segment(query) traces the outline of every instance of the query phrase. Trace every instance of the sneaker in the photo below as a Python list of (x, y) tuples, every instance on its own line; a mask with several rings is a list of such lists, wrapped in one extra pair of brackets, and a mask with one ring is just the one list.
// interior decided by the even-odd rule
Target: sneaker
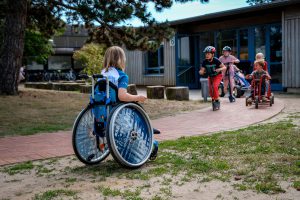
[(215, 101), (216, 106), (216, 110), (219, 110), (220, 108), (220, 101), (218, 100)]
[(262, 96), (262, 101), (265, 102), (267, 101), (267, 98), (264, 96)]

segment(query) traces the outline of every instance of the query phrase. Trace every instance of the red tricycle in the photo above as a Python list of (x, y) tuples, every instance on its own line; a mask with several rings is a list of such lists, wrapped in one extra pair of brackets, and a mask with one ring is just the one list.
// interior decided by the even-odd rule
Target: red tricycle
[[(251, 95), (247, 97), (246, 98), (246, 106), (251, 106), (254, 101), (255, 105), (255, 108), (258, 109), (258, 105), (261, 104), (269, 104), (271, 107), (273, 103), (274, 105), (274, 96), (272, 92), (271, 94), (270, 79), (266, 75), (262, 75), (260, 78), (256, 78), (255, 75), (247, 75), (247, 79), (251, 79), (252, 77), (251, 86)], [(267, 86), (267, 91), (265, 96), (265, 90)]]

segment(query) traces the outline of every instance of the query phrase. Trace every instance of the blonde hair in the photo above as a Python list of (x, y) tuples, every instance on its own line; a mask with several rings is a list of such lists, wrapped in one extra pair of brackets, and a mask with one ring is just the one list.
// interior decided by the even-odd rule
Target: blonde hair
[(264, 59), (260, 59), (258, 60), (257, 60), (253, 63), (256, 65), (257, 64), (261, 66), (262, 68), (264, 65)]
[(257, 53), (255, 59), (256, 57), (256, 61), (260, 55), (261, 59), (264, 59), (265, 58), (263, 53)]
[(123, 70), (124, 72), (125, 68), (126, 59), (124, 51), (121, 47), (116, 46), (112, 46), (107, 49), (104, 56), (104, 60), (103, 64), (106, 71), (108, 71), (108, 68), (111, 67), (119, 68)]

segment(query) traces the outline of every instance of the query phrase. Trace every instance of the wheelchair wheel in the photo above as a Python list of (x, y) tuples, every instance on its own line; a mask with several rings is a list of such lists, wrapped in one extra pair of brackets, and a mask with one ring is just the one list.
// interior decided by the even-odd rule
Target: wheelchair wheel
[(94, 125), (94, 117), (92, 111), (92, 107), (88, 106), (80, 113), (75, 121), (73, 129), (72, 143), (75, 154), (80, 161), (86, 164), (90, 165), (97, 164), (104, 160), (109, 154), (109, 150), (107, 146), (105, 148), (103, 152), (99, 150), (98, 143), (99, 145), (99, 138), (93, 133)]
[(122, 103), (112, 109), (107, 121), (106, 134), (109, 149), (112, 155), (117, 162), (121, 165), (125, 167), (132, 168), (137, 168), (143, 165), (149, 158), (152, 151), (153, 143), (153, 130), (148, 116), (145, 112), (142, 107), (137, 104), (133, 103)]

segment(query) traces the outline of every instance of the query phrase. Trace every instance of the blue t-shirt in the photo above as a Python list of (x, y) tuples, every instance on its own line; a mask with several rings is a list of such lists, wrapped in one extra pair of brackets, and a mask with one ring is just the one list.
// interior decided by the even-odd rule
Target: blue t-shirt
[(127, 89), (128, 85), (128, 80), (129, 82), (128, 75), (120, 69), (113, 67), (109, 67), (108, 70), (104, 69), (102, 70), (101, 74), (108, 77), (109, 81), (110, 81), (114, 84), (119, 88), (122, 88)]

